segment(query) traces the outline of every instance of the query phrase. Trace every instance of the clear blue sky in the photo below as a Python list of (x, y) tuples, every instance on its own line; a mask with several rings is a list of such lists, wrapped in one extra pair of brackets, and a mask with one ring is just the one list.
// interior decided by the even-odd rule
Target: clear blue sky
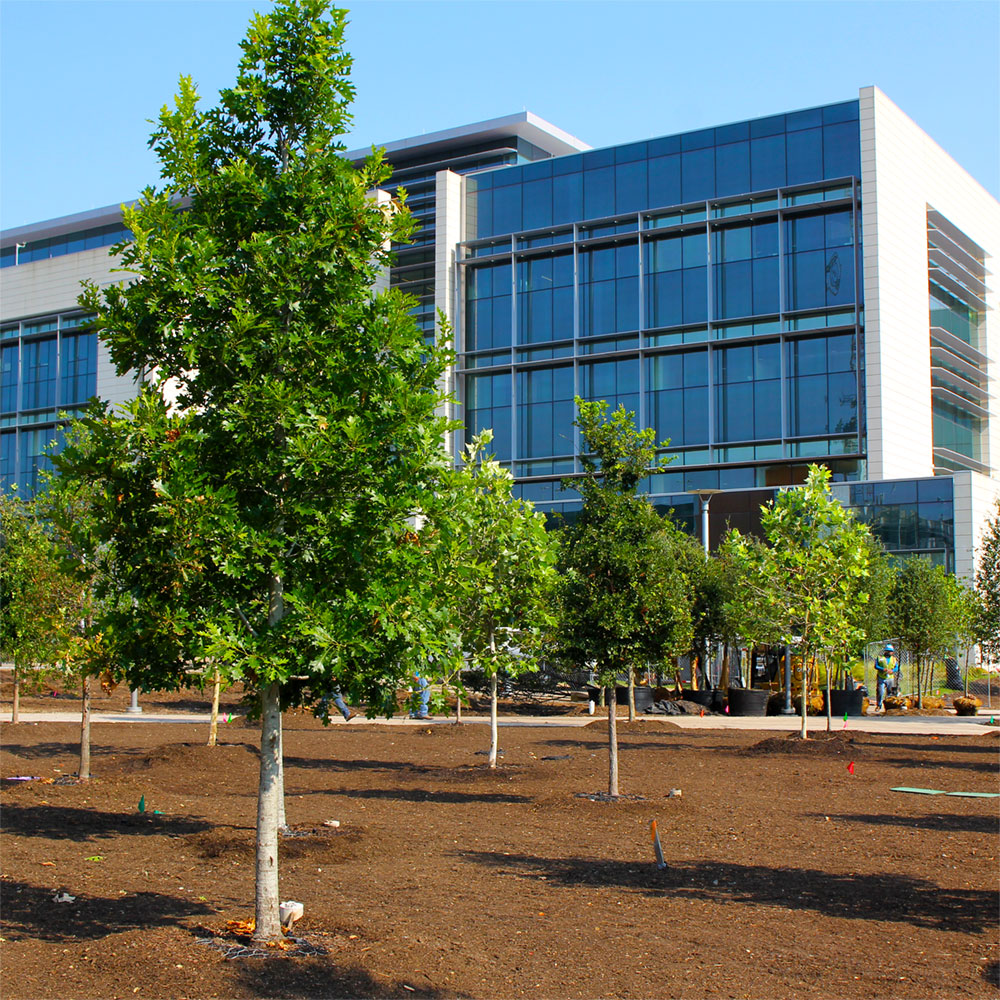
[[(886, 2), (618, 2), (459, 0), (448, 2), (364, 0), (351, 6), (348, 46), (355, 58), (355, 130), (346, 143), (354, 148), (529, 109), (596, 147), (855, 97), (859, 87), (875, 83), (995, 196), (1000, 192), (1000, 3), (935, 0)], [(268, 5), (237, 0), (0, 0), (0, 155), (0, 227), (11, 227), (126, 200), (157, 179), (157, 166), (146, 148), (150, 119), (172, 96), (179, 73), (192, 74), (209, 103), (233, 78), (239, 43), (251, 11)]]

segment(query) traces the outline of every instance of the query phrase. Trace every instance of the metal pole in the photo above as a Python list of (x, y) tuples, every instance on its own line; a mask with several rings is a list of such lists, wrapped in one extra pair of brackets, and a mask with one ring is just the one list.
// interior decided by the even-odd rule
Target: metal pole
[(701, 501), (702, 525), (702, 535), (704, 550), (707, 558), (709, 551), (709, 510), (710, 496), (702, 496)]
[(142, 713), (143, 709), (138, 703), (138, 691), (132, 688), (130, 695), (130, 703), (126, 710), (128, 713), (137, 714)]

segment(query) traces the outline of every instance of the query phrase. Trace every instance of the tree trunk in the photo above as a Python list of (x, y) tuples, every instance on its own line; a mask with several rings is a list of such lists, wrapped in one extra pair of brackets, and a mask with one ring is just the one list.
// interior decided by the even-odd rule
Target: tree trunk
[(91, 714), (90, 681), (89, 675), (84, 675), (82, 679), (82, 705), (81, 728), (80, 756), (79, 779), (83, 781), (90, 779), (90, 732)]
[(701, 669), (701, 652), (693, 656), (689, 656), (689, 669), (691, 681), (691, 691), (699, 691), (699, 685), (698, 674)]
[(214, 669), (213, 684), (213, 691), (211, 711), (210, 728), (208, 743), (209, 746), (216, 746), (217, 742), (218, 720), (218, 716), (220, 693), (220, 674), (217, 664)]
[(498, 751), (498, 724), (497, 713), (498, 691), (498, 678), (497, 673), (494, 669), (490, 682), (490, 723), (491, 737), (488, 763), (490, 768), (496, 768)]
[(281, 939), (278, 875), (278, 836), (281, 790), (280, 781), (281, 720), (279, 684), (271, 681), (261, 692), (262, 703), (260, 761), (256, 834), (255, 926), (254, 939), (258, 941), (275, 941)]
[(13, 673), (13, 691), (12, 714), (11, 723), (15, 724), (19, 723), (19, 705), (20, 683), (20, 671), (18, 665), (15, 663)]
[(824, 656), (824, 662), (826, 678), (826, 706), (827, 728), (828, 733), (832, 731), (832, 715), (831, 692), (830, 669), (830, 665), (828, 656)]
[(923, 701), (922, 688), (923, 677), (922, 664), (923, 658), (919, 656), (917, 658), (917, 682), (916, 686), (917, 692), (917, 706), (918, 710), (922, 710), (923, 706), (922, 701)]
[(808, 739), (807, 709), (808, 703), (808, 650), (803, 650), (801, 672), (801, 716), (800, 739)]
[(608, 703), (608, 728), (609, 750), (609, 785), (608, 794), (615, 799), (619, 796), (618, 750), (616, 724), (616, 693), (614, 687), (611, 687)]
[(635, 682), (634, 669), (629, 667), (628, 690), (628, 720), (630, 723), (635, 721)]
[(283, 758), (283, 716), (280, 710), (280, 690), (279, 693), (278, 740), (278, 813), (278, 827), (280, 833), (287, 833), (289, 829), (286, 818), (285, 805)]
[(459, 676), (459, 686), (456, 687), (456, 724), (462, 724), (462, 698), (461, 681)]

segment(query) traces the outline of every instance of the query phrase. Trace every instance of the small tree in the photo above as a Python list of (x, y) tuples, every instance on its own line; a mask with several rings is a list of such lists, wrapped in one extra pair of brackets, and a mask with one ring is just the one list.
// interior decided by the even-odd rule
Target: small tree
[(905, 560), (899, 570), (891, 599), (892, 632), (899, 637), (901, 646), (908, 651), (915, 666), (915, 686), (918, 708), (922, 708), (925, 689), (929, 690), (933, 675), (932, 664), (934, 659), (946, 656), (953, 648), (959, 636), (968, 631), (967, 615), (969, 606), (964, 587), (941, 566), (934, 566), (927, 560), (917, 556)]
[(801, 722), (800, 737), (806, 739), (809, 662), (817, 650), (841, 649), (856, 644), (862, 636), (855, 622), (855, 606), (867, 600), (867, 594), (858, 584), (868, 576), (869, 532), (829, 492), (830, 471), (814, 464), (803, 487), (783, 490), (761, 513), (766, 544), (749, 539), (733, 530), (722, 544), (726, 555), (740, 571), (739, 597), (728, 606), (746, 639), (796, 646), (802, 658)]
[(136, 282), (83, 295), (119, 371), (149, 374), (125, 420), (103, 410), (90, 415), (87, 441), (65, 448), (59, 463), (62, 475), (98, 484), (98, 538), (115, 570), (108, 585), (122, 600), (108, 612), (122, 668), (133, 688), (177, 685), (191, 661), (215, 661), (227, 682), (242, 681), (256, 696), (261, 722), (256, 871), (256, 938), (278, 940), (278, 832), (282, 795), (280, 710), (293, 699), (314, 703), (339, 687), (374, 711), (393, 702), (398, 681), (444, 643), (443, 610), (432, 601), (426, 532), (414, 533), (409, 522), (419, 510), (433, 527), (450, 495), (441, 487), (448, 464), (441, 445), (447, 422), (436, 415), (448, 353), (425, 344), (404, 296), (371, 292), (394, 241), (406, 241), (413, 227), (408, 212), (373, 195), (390, 173), (380, 154), (358, 171), (341, 155), (354, 91), (343, 41), (346, 11), (330, 10), (326, 0), (284, 0), (250, 23), (235, 85), (222, 91), (217, 108), (201, 112), (193, 83), (183, 77), (174, 108), (164, 108), (152, 140), (165, 184), (123, 212), (135, 241), (116, 248)]
[(73, 618), (80, 601), (80, 588), (63, 570), (51, 535), (38, 515), (37, 502), (24, 500), (13, 494), (0, 495), (0, 654), (13, 662), (12, 723), (19, 723), (19, 703), (22, 685), (34, 688), (53, 667), (54, 662), (62, 657), (74, 624)]
[(553, 599), (555, 550), (554, 538), (546, 531), (544, 516), (535, 512), (531, 503), (512, 497), (513, 476), (485, 451), (493, 434), (485, 430), (466, 447), (463, 466), (456, 477), (462, 513), (462, 529), (456, 532), (452, 563), (455, 586), (450, 597), (456, 611), (463, 649), (473, 667), (482, 669), (490, 682), (491, 728), (489, 767), (496, 768), (498, 747), (497, 711), (498, 677), (500, 670), (512, 675), (537, 669), (536, 649), (540, 632), (552, 624), (551, 605)]
[(607, 402), (587, 402), (577, 397), (578, 421), (585, 447), (583, 479), (564, 484), (581, 492), (584, 504), (577, 520), (562, 532), (559, 566), (561, 577), (559, 644), (564, 656), (579, 664), (593, 660), (600, 685), (608, 687), (609, 797), (619, 796), (615, 687), (621, 674), (627, 675), (648, 661), (657, 661), (689, 647), (692, 633), (689, 590), (681, 568), (679, 530), (656, 513), (646, 496), (635, 495), (640, 479), (664, 463), (654, 464), (656, 445), (653, 430), (636, 431), (633, 415), (621, 407), (607, 418)]

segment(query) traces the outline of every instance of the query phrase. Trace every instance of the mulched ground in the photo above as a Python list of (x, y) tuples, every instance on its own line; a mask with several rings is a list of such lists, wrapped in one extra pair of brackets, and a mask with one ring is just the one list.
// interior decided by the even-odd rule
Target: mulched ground
[[(912, 998), (997, 996), (997, 800), (892, 793), (894, 785), (997, 792), (998, 737), (914, 737), (851, 733), (819, 734), (807, 744), (773, 733), (682, 730), (664, 719), (620, 724), (622, 792), (635, 797), (615, 804), (597, 800), (606, 787), (606, 723), (598, 720), (585, 728), (502, 728), (502, 766), (491, 772), (483, 762), (489, 732), (484, 725), (385, 727), (357, 722), (325, 730), (310, 717), (288, 715), (285, 734), (287, 812), (296, 834), (281, 845), (282, 898), (304, 902), (296, 951), (255, 958), (248, 938), (227, 930), (227, 922), (252, 917), (257, 733), (237, 721), (222, 726), (220, 747), (207, 748), (205, 725), (94, 724), (93, 782), (74, 784), (76, 731), (67, 724), (6, 725), (0, 755), (0, 773), (57, 780), (2, 783), (2, 960), (5, 1000), (45, 998), (610, 997)], [(648, 830), (655, 818), (669, 867), (657, 870)]]

